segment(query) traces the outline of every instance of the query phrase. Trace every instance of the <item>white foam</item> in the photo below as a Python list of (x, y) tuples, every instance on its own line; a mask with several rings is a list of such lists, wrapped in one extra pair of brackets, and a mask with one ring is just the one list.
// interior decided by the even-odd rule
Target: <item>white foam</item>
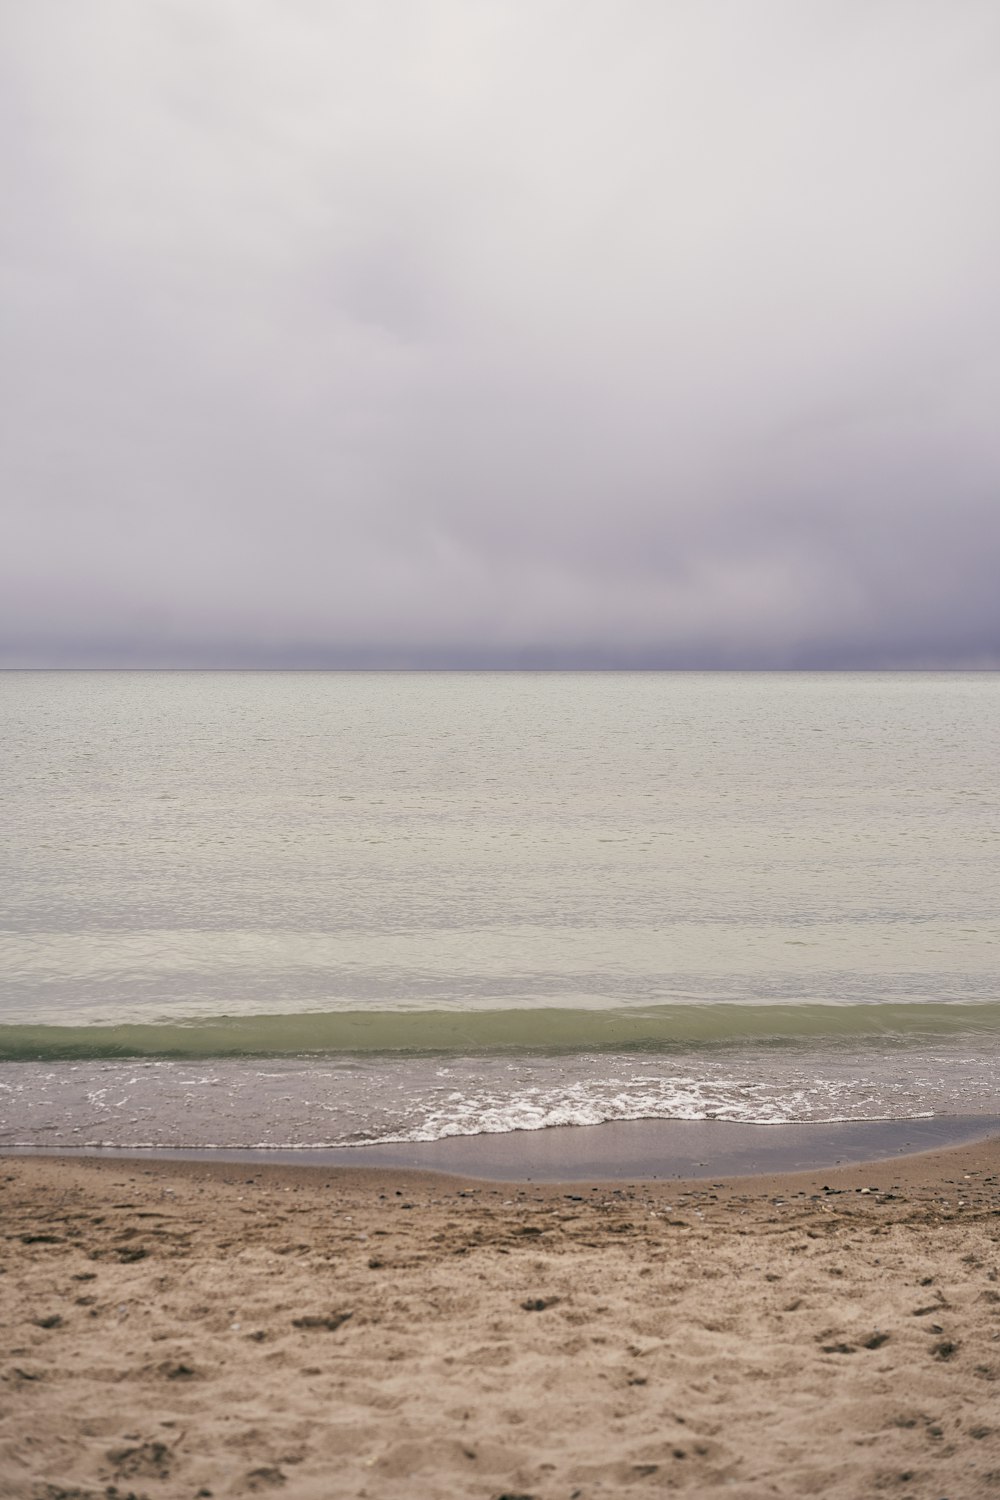
[(0, 1065), (0, 1145), (99, 1145), (117, 1147), (280, 1149), (411, 1142), (638, 1120), (711, 1120), (768, 1125), (931, 1118), (936, 1114), (1000, 1114), (996, 1068), (986, 1051), (970, 1055), (967, 1040), (959, 1047), (828, 1050), (756, 1049), (675, 1056), (615, 1055), (469, 1057), (450, 1060), (446, 1070), (437, 1059), (370, 1059), (343, 1070), (306, 1059), (275, 1060), (266, 1065), (227, 1059), (201, 1071), (188, 1062), (166, 1062), (137, 1076), (134, 1063), (43, 1065), (20, 1063)]

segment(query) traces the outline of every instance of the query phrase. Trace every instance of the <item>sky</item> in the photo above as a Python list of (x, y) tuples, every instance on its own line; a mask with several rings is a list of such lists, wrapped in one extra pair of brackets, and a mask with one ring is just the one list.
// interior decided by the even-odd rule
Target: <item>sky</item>
[(135, 0), (0, 0), (0, 665), (783, 668), (1000, 666), (1000, 5), (992, 0)]

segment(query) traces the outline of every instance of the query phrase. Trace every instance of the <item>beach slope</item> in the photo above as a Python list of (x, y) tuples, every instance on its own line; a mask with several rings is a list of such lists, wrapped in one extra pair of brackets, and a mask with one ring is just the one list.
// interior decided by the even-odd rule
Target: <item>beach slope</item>
[(415, 1174), (113, 1160), (0, 1159), (0, 1492), (14, 1500), (111, 1500), (279, 1494), (297, 1497), (530, 1497), (547, 1500), (684, 1492), (700, 1497), (884, 1496), (963, 1500), (1000, 1493), (1000, 1143), (987, 1142), (932, 1154), (782, 1177), (684, 1182), (522, 1185)]

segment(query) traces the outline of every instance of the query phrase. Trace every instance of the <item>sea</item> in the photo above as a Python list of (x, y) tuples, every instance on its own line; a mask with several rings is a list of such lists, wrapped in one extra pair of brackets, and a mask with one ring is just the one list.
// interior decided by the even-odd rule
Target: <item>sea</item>
[(285, 1151), (378, 1146), (642, 1120), (782, 1124), (987, 1118), (1000, 1112), (1000, 673), (99, 672), (0, 673), (0, 1147)]

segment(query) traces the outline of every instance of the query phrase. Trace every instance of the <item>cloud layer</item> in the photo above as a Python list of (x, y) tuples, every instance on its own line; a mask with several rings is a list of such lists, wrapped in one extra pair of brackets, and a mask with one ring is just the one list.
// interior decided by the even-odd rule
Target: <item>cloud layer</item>
[(43, 0), (3, 9), (0, 129), (5, 208), (0, 253), (3, 337), (0, 661), (10, 664), (1000, 665), (1000, 11), (993, 0), (670, 0), (337, 0)]

